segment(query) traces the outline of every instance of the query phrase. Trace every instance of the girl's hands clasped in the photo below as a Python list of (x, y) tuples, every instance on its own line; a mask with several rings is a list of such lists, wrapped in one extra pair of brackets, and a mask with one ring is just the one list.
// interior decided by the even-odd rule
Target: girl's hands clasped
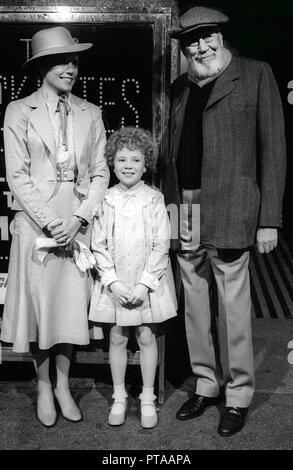
[(120, 281), (116, 281), (111, 284), (110, 288), (114, 296), (119, 303), (126, 308), (132, 308), (142, 304), (146, 297), (148, 292), (148, 287), (142, 284), (137, 284), (132, 292), (129, 291), (124, 284)]
[(122, 306), (127, 307), (128, 305), (128, 298), (130, 294), (130, 292), (126, 287), (121, 281), (115, 281), (110, 285), (110, 289), (116, 299)]
[(128, 303), (133, 307), (142, 304), (146, 297), (148, 292), (148, 287), (147, 287), (143, 284), (137, 284), (128, 299)]

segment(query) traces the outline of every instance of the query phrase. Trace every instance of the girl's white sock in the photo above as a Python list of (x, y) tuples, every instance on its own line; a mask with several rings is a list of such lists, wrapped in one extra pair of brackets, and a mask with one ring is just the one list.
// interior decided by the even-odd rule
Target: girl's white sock
[(125, 409), (125, 407), (123, 403), (127, 397), (127, 393), (125, 387), (125, 383), (121, 383), (123, 384), (113, 384), (114, 392), (112, 396), (114, 398), (114, 402), (111, 408), (111, 412), (114, 414), (118, 414), (122, 413)]
[(143, 385), (142, 392), (139, 397), (141, 401), (141, 405), (144, 405), (143, 408), (143, 414), (146, 416), (152, 416), (155, 414), (156, 410), (153, 405), (149, 405), (149, 406), (143, 404), (146, 402), (151, 403), (157, 398), (154, 394), (154, 387), (144, 387)]
[(143, 385), (142, 390), (142, 392), (140, 396), (142, 400), (147, 401), (152, 401), (156, 399), (156, 396), (154, 394), (154, 387), (144, 387)]

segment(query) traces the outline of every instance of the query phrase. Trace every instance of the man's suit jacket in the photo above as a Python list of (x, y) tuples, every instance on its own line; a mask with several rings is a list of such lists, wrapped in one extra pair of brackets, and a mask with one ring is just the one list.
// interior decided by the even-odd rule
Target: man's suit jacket
[[(278, 88), (269, 64), (244, 58), (232, 57), (230, 64), (217, 79), (203, 114), (203, 149), (201, 183), (201, 241), (222, 248), (244, 248), (254, 244), (257, 227), (281, 227), (282, 202), (285, 178), (285, 144), (283, 112)], [(184, 121), (185, 110), (189, 94), (189, 81), (185, 73), (173, 82), (171, 92), (170, 143), (170, 153), (163, 169), (163, 189), (167, 204), (180, 204), (180, 190), (177, 177), (176, 165)], [(173, 237), (177, 234), (178, 227), (173, 225)], [(178, 246), (178, 240), (173, 241), (173, 248)], [(176, 225), (176, 216), (173, 221)]]
[[(48, 202), (54, 191), (57, 179), (55, 141), (47, 107), (40, 89), (29, 96), (19, 100), (10, 102), (6, 110), (4, 122), (4, 142), (7, 180), (14, 197), (12, 209), (17, 210), (24, 210), (41, 229), (58, 217), (49, 206)], [(80, 207), (73, 213), (90, 222), (95, 207), (102, 199), (109, 182), (109, 171), (104, 156), (106, 137), (100, 109), (96, 106), (71, 94), (71, 102), (73, 113), (74, 139), (75, 153), (78, 171), (77, 172), (76, 190), (82, 195), (82, 201)]]

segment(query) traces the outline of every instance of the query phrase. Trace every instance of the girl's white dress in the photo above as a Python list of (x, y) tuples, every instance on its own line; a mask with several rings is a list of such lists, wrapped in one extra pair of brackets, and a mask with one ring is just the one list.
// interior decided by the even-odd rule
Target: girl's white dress
[[(170, 229), (169, 220), (162, 193), (158, 190), (150, 187), (141, 181), (133, 187), (127, 190), (119, 184), (107, 190), (104, 200), (94, 220), (92, 240), (92, 250), (96, 259), (98, 275), (94, 287), (90, 308), (89, 319), (94, 322), (111, 323), (123, 326), (138, 325), (148, 323), (159, 323), (177, 315), (177, 301), (171, 267), (169, 261)], [(116, 280), (122, 281), (131, 292), (139, 282), (149, 287), (149, 292), (145, 300), (141, 305), (131, 309), (123, 307), (114, 297), (109, 288), (110, 284)]]

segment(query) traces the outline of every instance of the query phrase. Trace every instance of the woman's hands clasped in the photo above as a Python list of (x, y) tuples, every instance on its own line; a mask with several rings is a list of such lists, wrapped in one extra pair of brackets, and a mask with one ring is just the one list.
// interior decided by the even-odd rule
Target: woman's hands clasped
[(81, 226), (81, 221), (77, 217), (73, 216), (68, 219), (64, 220), (65, 219), (57, 219), (52, 222), (48, 224), (47, 228), (56, 241), (60, 247), (65, 247), (69, 245), (73, 241)]

